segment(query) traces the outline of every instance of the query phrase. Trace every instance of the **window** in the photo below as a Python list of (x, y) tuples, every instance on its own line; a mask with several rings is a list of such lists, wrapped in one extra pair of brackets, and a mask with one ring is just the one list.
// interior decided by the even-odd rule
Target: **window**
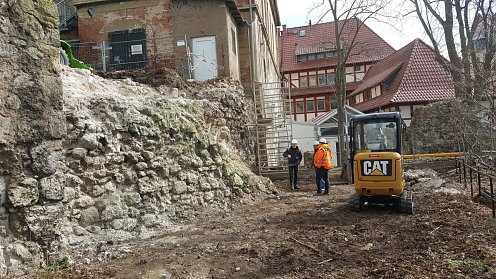
[(325, 74), (319, 74), (318, 77), (318, 86), (324, 86), (325, 84)]
[(327, 84), (331, 86), (334, 86), (335, 82), (334, 79), (334, 74), (332, 73), (328, 73), (327, 76)]
[(284, 103), (284, 110), (286, 115), (289, 115), (291, 111), (290, 104), (290, 103), (287, 99)]
[(314, 75), (310, 75), (309, 78), (309, 87), (316, 87), (316, 76)]
[(332, 109), (336, 109), (337, 107), (337, 97), (336, 95), (332, 95), (330, 98), (330, 107), (331, 111)]
[(380, 86), (381, 90), (380, 88), (381, 94), (382, 94), (387, 92), (388, 90), (388, 86), (386, 84), (382, 83)]
[(302, 62), (307, 60), (307, 56), (305, 55), (297, 55), (297, 62)]
[(231, 30), (232, 44), (232, 48), (234, 49), (232, 49), (234, 54), (236, 54), (237, 50), (236, 52), (237, 49), (236, 40), (236, 34), (234, 30), (232, 28)]
[(306, 30), (304, 29), (302, 29), (298, 31), (298, 33), (299, 37), (303, 37), (306, 36)]
[(346, 83), (354, 82), (355, 80), (354, 74), (352, 73), (348, 73), (350, 74), (346, 74)]
[(354, 95), (353, 97), (352, 97), (348, 99), (349, 101), (349, 105), (352, 106), (356, 104), (356, 99)]
[(304, 113), (304, 102), (302, 101), (297, 101), (296, 103), (295, 112), (298, 113)]
[(325, 53), (318, 53), (317, 55), (317, 59), (324, 59), (325, 57)]
[(356, 65), (355, 64), (354, 69), (356, 72), (360, 72), (364, 69), (362, 69), (362, 65)]
[(316, 59), (316, 55), (314, 54), (308, 54), (308, 60), (310, 61), (311, 60), (315, 60)]
[(310, 100), (306, 102), (307, 113), (308, 112), (313, 112), (315, 111), (315, 107), (314, 100)]
[(306, 76), (300, 76), (300, 87), (304, 88), (308, 87), (308, 77)]
[(317, 102), (317, 111), (325, 111), (325, 100), (323, 99), (318, 99)]
[(330, 127), (326, 128), (322, 127), (321, 129), (320, 127), (321, 135), (324, 136), (337, 136), (338, 134), (338, 127)]
[(330, 51), (325, 53), (327, 59), (328, 58), (337, 57), (337, 52), (335, 51)]
[(370, 89), (368, 90), (364, 93), (364, 100), (367, 100), (372, 98), (372, 93)]

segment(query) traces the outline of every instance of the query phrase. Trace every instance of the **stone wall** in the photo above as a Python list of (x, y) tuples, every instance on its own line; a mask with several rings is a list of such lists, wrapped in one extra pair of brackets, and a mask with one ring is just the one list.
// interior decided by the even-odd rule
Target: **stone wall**
[(58, 36), (56, 11), (52, 1), (7, 0), (0, 3), (0, 58), (4, 66), (1, 73), (3, 82), (0, 86), (0, 203), (0, 276), (16, 277), (51, 263), (66, 256), (76, 260), (92, 252), (98, 242), (107, 239), (122, 240), (141, 235), (169, 224), (173, 220), (184, 217), (209, 207), (228, 209), (238, 203), (248, 202), (272, 192), (272, 185), (268, 179), (254, 175), (245, 163), (255, 161), (248, 124), (252, 122), (252, 103), (244, 97), (242, 88), (229, 82), (206, 84), (186, 92), (164, 86), (157, 89), (127, 80), (121, 81), (106, 80), (83, 70), (58, 69)]
[[(0, 2), (0, 63), (2, 67), (0, 74), (0, 154), (0, 188), (1, 192), (0, 223), (0, 275), (18, 276), (28, 270), (39, 267), (42, 262), (44, 243), (32, 241), (32, 233), (43, 235), (53, 232), (48, 222), (60, 213), (59, 207), (45, 204), (45, 200), (39, 197), (40, 187), (44, 178), (38, 174), (47, 171), (52, 167), (47, 159), (40, 157), (35, 161), (32, 156), (47, 146), (60, 146), (61, 140), (66, 135), (61, 82), (58, 72), (59, 35), (57, 27), (58, 17), (53, 1), (8, 0)], [(38, 232), (36, 228), (24, 226), (27, 222), (31, 222), (34, 216), (41, 216), (40, 222), (45, 222), (47, 230)], [(20, 231), (27, 232), (21, 237)], [(46, 194), (52, 197), (52, 192)]]
[(415, 110), (411, 124), (406, 131), (403, 138), (405, 154), (421, 153), (468, 151), (474, 153), (478, 153), (482, 150), (490, 150), (491, 137), (495, 135), (491, 130), (486, 113), (482, 107), (477, 104), (463, 101), (457, 99), (453, 100), (437, 102)]

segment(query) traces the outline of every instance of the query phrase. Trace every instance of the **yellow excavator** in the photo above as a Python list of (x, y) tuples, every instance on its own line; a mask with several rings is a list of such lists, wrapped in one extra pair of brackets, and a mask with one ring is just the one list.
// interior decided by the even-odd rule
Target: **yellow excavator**
[(401, 137), (403, 129), (403, 124), (399, 112), (384, 112), (382, 113), (374, 113), (354, 116), (351, 120), (349, 129), (350, 133), (350, 163), (352, 167), (352, 176), (355, 192), (350, 202), (353, 210), (357, 211), (361, 211), (365, 205), (374, 204), (393, 205), (401, 212), (409, 214), (413, 214), (413, 195), (410, 189), (405, 188), (405, 183), (403, 175), (403, 167), (401, 143)]

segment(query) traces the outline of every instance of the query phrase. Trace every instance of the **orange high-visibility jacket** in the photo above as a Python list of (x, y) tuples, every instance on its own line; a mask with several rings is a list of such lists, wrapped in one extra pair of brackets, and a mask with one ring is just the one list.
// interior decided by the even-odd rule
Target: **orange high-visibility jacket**
[(314, 165), (317, 169), (318, 168), (324, 167), (326, 169), (330, 169), (331, 167), (331, 155), (332, 157), (331, 151), (329, 145), (325, 144), (320, 144), (314, 156)]

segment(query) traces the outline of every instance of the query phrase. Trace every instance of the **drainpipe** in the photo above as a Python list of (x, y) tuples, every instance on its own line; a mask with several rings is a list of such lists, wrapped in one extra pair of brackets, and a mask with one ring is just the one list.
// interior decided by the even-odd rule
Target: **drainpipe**
[(255, 95), (255, 75), (254, 48), (254, 42), (253, 35), (254, 37), (253, 24), (253, 7), (252, 9), (253, 4), (253, 0), (249, 0), (249, 11), (250, 15), (249, 17), (250, 23), (248, 24), (249, 28), (249, 37), (250, 57), (251, 78), (251, 83), (252, 89)]

